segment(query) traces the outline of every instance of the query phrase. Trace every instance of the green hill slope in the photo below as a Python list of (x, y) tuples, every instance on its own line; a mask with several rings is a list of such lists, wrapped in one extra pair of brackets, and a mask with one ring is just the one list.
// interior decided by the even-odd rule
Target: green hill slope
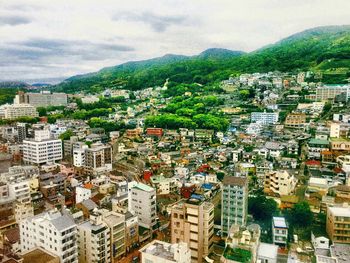
[(248, 72), (265, 72), (277, 70), (283, 71), (313, 70), (323, 72), (325, 82), (345, 82), (350, 76), (350, 26), (330, 26), (311, 29), (298, 33), (267, 47), (248, 53), (223, 49), (209, 49), (196, 56), (166, 55), (162, 57), (143, 61), (125, 63), (118, 66), (106, 68), (94, 73), (72, 77), (57, 85), (55, 89), (67, 92), (77, 92), (83, 90), (94, 92), (98, 92), (106, 88), (123, 88), (135, 90), (157, 85), (162, 85), (167, 78), (178, 83), (198, 83), (205, 84), (228, 78), (231, 74)]

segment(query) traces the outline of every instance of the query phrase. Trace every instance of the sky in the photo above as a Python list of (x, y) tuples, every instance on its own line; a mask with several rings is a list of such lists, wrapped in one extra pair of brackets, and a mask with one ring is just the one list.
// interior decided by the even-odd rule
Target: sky
[(0, 0), (0, 80), (19, 80), (32, 82), (56, 82), (74, 75), (97, 71), (103, 67), (112, 66), (125, 62), (146, 59), (170, 54), (195, 55), (208, 48), (216, 47), (249, 52), (266, 45), (274, 43), (292, 34), (317, 26), (350, 24), (350, 0), (155, 0), (93, 0)]

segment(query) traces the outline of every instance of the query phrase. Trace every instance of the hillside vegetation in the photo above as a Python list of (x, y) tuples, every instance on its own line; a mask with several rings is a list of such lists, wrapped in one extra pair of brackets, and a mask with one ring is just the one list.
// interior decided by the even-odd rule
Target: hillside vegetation
[(106, 88), (124, 88), (132, 90), (136, 90), (152, 86), (163, 85), (166, 79), (179, 83), (194, 83), (207, 84), (226, 79), (232, 74), (275, 71), (276, 70), (284, 72), (306, 70), (312, 70), (323, 73), (323, 81), (327, 83), (346, 83), (350, 75), (350, 26), (331, 26), (311, 29), (298, 33), (267, 47), (248, 53), (223, 49), (209, 49), (196, 56), (166, 55), (162, 57), (143, 61), (125, 63), (114, 67), (104, 68), (98, 72), (71, 77), (58, 85), (54, 89), (69, 92), (77, 92), (83, 90), (91, 92), (99, 92)]

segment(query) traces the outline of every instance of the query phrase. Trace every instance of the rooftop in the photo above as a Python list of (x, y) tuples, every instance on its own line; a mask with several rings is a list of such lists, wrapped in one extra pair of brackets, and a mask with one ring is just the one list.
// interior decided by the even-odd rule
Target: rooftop
[(225, 176), (223, 180), (223, 184), (226, 185), (232, 185), (245, 186), (247, 183), (247, 178), (243, 177), (229, 176)]
[(329, 209), (334, 216), (337, 216), (350, 217), (350, 207), (329, 207)]
[(287, 225), (284, 217), (273, 217), (273, 226), (279, 228), (287, 228)]
[(150, 192), (154, 191), (154, 188), (151, 187), (147, 185), (142, 183), (138, 183), (134, 188), (137, 188), (143, 191)]
[(166, 242), (155, 240), (154, 241), (150, 243), (140, 250), (143, 253), (150, 254), (158, 257), (161, 258), (169, 260), (174, 260), (174, 247), (182, 244), (171, 244)]

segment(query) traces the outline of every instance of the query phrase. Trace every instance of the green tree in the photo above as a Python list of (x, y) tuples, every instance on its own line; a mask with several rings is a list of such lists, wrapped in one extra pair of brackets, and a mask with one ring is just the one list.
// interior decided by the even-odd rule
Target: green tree
[(298, 227), (307, 227), (311, 225), (313, 221), (313, 214), (308, 203), (309, 202), (304, 201), (296, 204), (294, 206), (290, 211), (288, 218), (290, 223)]
[(254, 197), (250, 197), (248, 200), (248, 212), (253, 216), (255, 220), (263, 220), (263, 221), (267, 220), (271, 220), (274, 213), (275, 214), (278, 210), (278, 205), (275, 200), (271, 199), (269, 199), (264, 195), (258, 195)]

